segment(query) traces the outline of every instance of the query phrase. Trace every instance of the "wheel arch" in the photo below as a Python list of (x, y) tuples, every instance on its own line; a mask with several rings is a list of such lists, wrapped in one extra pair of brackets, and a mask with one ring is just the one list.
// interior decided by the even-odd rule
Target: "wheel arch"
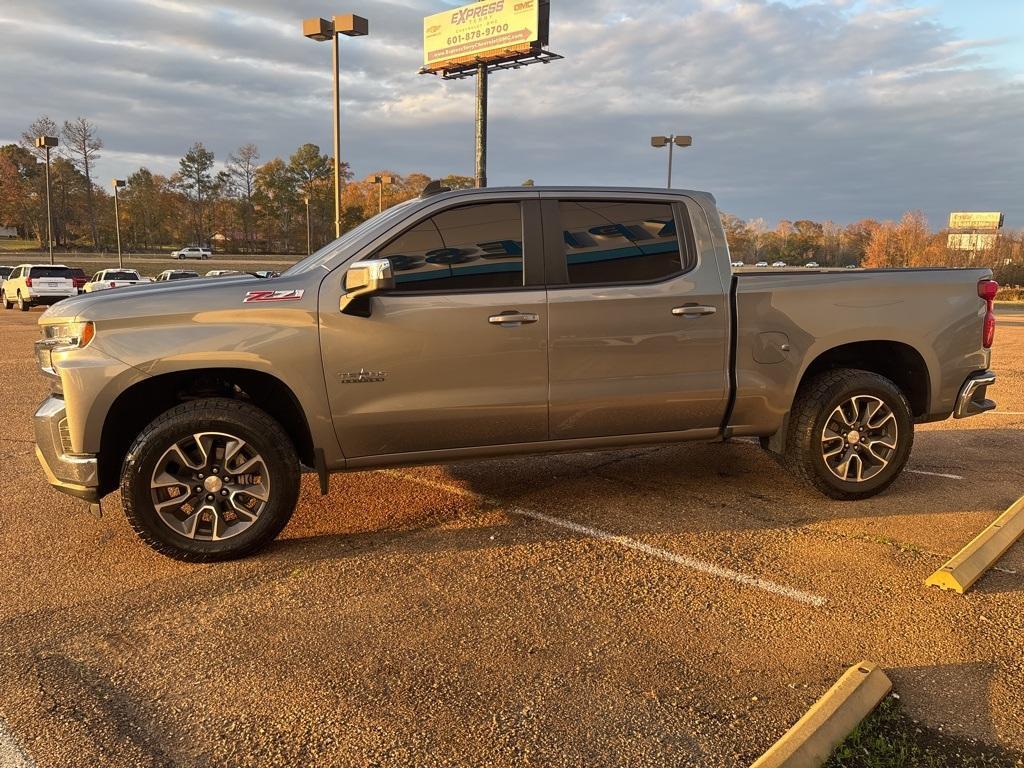
[(314, 444), (308, 420), (299, 400), (290, 387), (274, 375), (258, 370), (239, 368), (212, 368), (199, 370), (179, 370), (142, 379), (121, 392), (108, 409), (101, 431), (98, 459), (99, 491), (101, 497), (118, 487), (122, 463), (132, 442), (145, 427), (162, 413), (183, 402), (206, 397), (227, 397), (246, 401), (264, 411), (278, 422), (289, 436), (302, 463), (311, 467), (315, 465)]
[(929, 414), (932, 391), (932, 383), (929, 367), (923, 355), (914, 347), (904, 342), (889, 340), (872, 340), (846, 343), (827, 349), (819, 354), (805, 367), (796, 390), (797, 394), (808, 381), (822, 373), (837, 368), (852, 368), (869, 371), (885, 377), (894, 383), (903, 393), (910, 405), (912, 414), (917, 419)]

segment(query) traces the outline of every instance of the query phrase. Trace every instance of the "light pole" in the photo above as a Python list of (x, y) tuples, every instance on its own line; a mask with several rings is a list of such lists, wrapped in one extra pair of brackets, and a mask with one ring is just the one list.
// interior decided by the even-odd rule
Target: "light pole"
[(371, 175), (366, 178), (366, 183), (376, 184), (378, 187), (378, 213), (381, 213), (383, 209), (383, 189), (385, 184), (389, 185), (393, 183), (394, 179), (392, 175)]
[(46, 168), (45, 172), (47, 215), (47, 228), (49, 257), (50, 265), (54, 264), (53, 245), (52, 220), (50, 190), (50, 149), (58, 146), (58, 137), (41, 136), (36, 137), (36, 147), (45, 149), (45, 160)]
[(668, 174), (668, 188), (672, 189), (673, 155), (674, 146), (684, 147), (688, 147), (692, 145), (692, 137), (688, 135), (673, 135), (667, 136), (655, 136), (651, 138), (651, 146), (657, 148), (669, 147)]
[(329, 40), (333, 41), (333, 93), (334, 125), (334, 181), (336, 238), (341, 236), (340, 143), (340, 94), (339, 75), (340, 71), (339, 50), (339, 35), (354, 36), (364, 36), (368, 34), (368, 20), (358, 15), (348, 14), (342, 16), (334, 15), (331, 21), (321, 18), (311, 18), (303, 20), (303, 33), (307, 38), (321, 42)]
[(306, 219), (307, 249), (307, 255), (311, 255), (311, 236), (310, 213), (310, 199), (308, 195), (304, 196)]
[(119, 269), (123, 269), (123, 264), (119, 223), (118, 200), (118, 189), (126, 187), (126, 181), (121, 179), (113, 179), (111, 183), (112, 184), (114, 201), (115, 225), (116, 236), (118, 256)]

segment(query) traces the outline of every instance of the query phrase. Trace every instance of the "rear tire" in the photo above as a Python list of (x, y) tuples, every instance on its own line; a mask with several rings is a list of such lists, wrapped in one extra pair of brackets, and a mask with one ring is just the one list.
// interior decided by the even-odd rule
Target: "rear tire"
[(17, 305), (19, 310), (23, 312), (29, 311), (31, 304), (25, 301), (19, 290), (17, 297)]
[(804, 384), (798, 392), (791, 412), (783, 463), (794, 475), (826, 495), (839, 500), (865, 499), (882, 492), (899, 476), (908, 461), (914, 438), (913, 416), (905, 396), (889, 379), (874, 373), (857, 369), (835, 369), (819, 375)]
[(186, 402), (164, 413), (145, 428), (132, 445), (123, 464), (121, 478), (122, 501), (129, 523), (146, 544), (167, 557), (190, 562), (213, 562), (243, 557), (264, 548), (280, 533), (292, 515), (299, 494), (300, 464), (292, 442), (283, 428), (265, 412), (245, 402), (223, 398), (212, 398)]

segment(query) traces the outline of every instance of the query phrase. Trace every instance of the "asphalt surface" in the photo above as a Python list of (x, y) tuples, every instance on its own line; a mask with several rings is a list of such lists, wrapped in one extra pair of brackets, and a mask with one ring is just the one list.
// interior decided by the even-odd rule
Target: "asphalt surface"
[(867, 657), (886, 669), (910, 714), (928, 729), (1024, 751), (1024, 545), (1017, 544), (966, 597), (927, 589), (922, 581), (1024, 492), (1024, 313), (1002, 312), (994, 358), (1000, 412), (920, 428), (910, 466), (907, 473), (883, 496), (861, 503), (831, 502), (800, 486), (753, 443), (655, 447), (335, 476), (327, 498), (307, 476), (298, 510), (279, 542), (259, 557), (203, 567), (165, 560), (138, 543), (124, 519), (117, 494), (105, 500), (103, 520), (92, 519), (78, 502), (49, 490), (34, 457), (30, 416), (47, 389), (31, 361), (39, 311), (0, 313), (0, 397), (2, 417), (0, 528), (0, 766), (524, 765), (738, 766), (748, 764), (776, 740), (850, 665)]

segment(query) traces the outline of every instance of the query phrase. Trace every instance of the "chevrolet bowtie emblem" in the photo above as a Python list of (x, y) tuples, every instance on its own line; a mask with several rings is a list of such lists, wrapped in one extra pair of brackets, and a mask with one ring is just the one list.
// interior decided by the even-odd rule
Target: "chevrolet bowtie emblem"
[(357, 373), (350, 372), (337, 374), (342, 383), (368, 383), (385, 381), (387, 377), (387, 373), (383, 371), (368, 371), (363, 368)]

